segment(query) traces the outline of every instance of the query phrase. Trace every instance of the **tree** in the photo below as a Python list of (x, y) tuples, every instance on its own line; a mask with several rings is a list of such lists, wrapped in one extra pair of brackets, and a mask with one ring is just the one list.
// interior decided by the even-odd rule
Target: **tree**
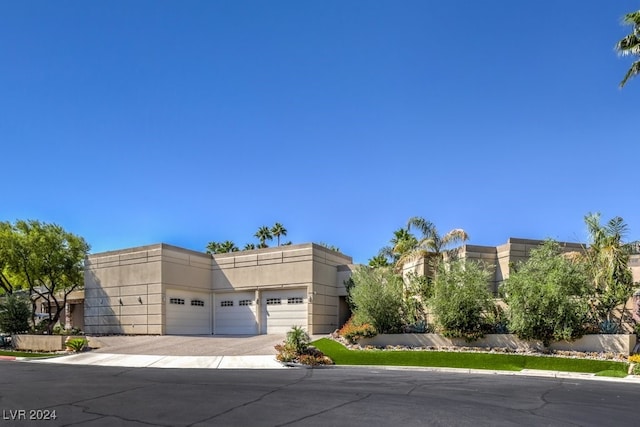
[(261, 226), (255, 234), (254, 236), (259, 239), (259, 243), (258, 248), (267, 248), (268, 246), (269, 245), (265, 242), (268, 240), (272, 240), (273, 236), (270, 228), (266, 226)]
[(368, 262), (368, 266), (375, 268), (386, 267), (390, 266), (390, 264), (386, 256), (382, 254), (378, 254), (370, 259)]
[(522, 339), (540, 340), (547, 347), (552, 340), (571, 340), (582, 336), (589, 314), (588, 295), (588, 277), (583, 263), (572, 261), (563, 255), (559, 243), (549, 239), (541, 246), (531, 251), (530, 257), (525, 263), (520, 263), (503, 285), (505, 300), (509, 308), (509, 330)]
[[(603, 226), (600, 222), (601, 217), (599, 213), (590, 213), (584, 217), (589, 234), (590, 244), (586, 251), (587, 268), (593, 285), (594, 299), (593, 307), (596, 317), (600, 324), (605, 321), (607, 326), (613, 324), (613, 312), (618, 305), (624, 304), (631, 295), (633, 284), (632, 273), (628, 265), (631, 246), (622, 243), (629, 228), (621, 217), (614, 217)], [(623, 320), (621, 315), (618, 327)]]
[(68, 297), (71, 292), (82, 287), (84, 282), (83, 276), (84, 272), (83, 262), (90, 248), (84, 239), (66, 231), (58, 225), (44, 223), (34, 220), (23, 221), (19, 220), (15, 224), (5, 223), (1, 226), (0, 243), (0, 264), (4, 265), (6, 270), (27, 284), (31, 295), (37, 295), (46, 301), (49, 307), (54, 307), (55, 311), (49, 311), (49, 321), (48, 332), (51, 333), (54, 325), (58, 322)]
[(243, 248), (243, 250), (252, 250), (256, 249), (256, 245), (253, 243), (247, 243)]
[(410, 240), (400, 240), (394, 249), (395, 253), (399, 254), (396, 264), (401, 267), (406, 263), (425, 257), (430, 257), (432, 260), (432, 267), (436, 267), (439, 262), (443, 257), (443, 253), (447, 251), (449, 247), (456, 244), (463, 243), (468, 240), (468, 235), (463, 229), (454, 229), (443, 235), (440, 234), (434, 224), (427, 220), (421, 217), (413, 217), (408, 220), (406, 229), (409, 236), (412, 227), (416, 228), (421, 232), (421, 236), (413, 247), (406, 248), (414, 243)]
[(0, 331), (11, 334), (11, 335), (28, 331), (30, 327), (29, 324), (29, 320), (31, 313), (31, 309), (29, 303), (24, 299), (12, 294), (6, 296), (4, 302), (0, 306)]
[(206, 253), (213, 254), (219, 253), (218, 250), (219, 252), (220, 243), (218, 242), (212, 241), (208, 243), (206, 247)]
[(623, 25), (632, 25), (632, 32), (619, 41), (618, 41), (615, 47), (616, 50), (620, 56), (633, 56), (639, 58), (633, 62), (631, 66), (620, 83), (620, 88), (624, 87), (628, 80), (640, 74), (640, 10), (626, 14), (623, 19)]
[(357, 324), (371, 323), (378, 333), (389, 333), (400, 332), (403, 325), (403, 279), (388, 269), (375, 269), (362, 266), (355, 269), (351, 277), (353, 285), (349, 287), (349, 297), (355, 320)]
[(485, 269), (481, 264), (473, 261), (455, 260), (446, 264), (442, 262), (438, 265), (438, 272), (433, 284), (433, 295), (430, 301), (430, 305), (436, 318), (436, 323), (446, 337), (462, 337), (469, 341), (482, 337), (487, 328), (485, 316), (493, 312), (493, 297), (489, 289), (490, 272)]
[(287, 231), (285, 227), (280, 223), (276, 222), (274, 226), (271, 229), (272, 236), (277, 238), (277, 245), (280, 246), (280, 236), (285, 236), (287, 235)]
[(235, 244), (234, 242), (228, 240), (221, 243), (220, 244), (218, 248), (218, 252), (216, 253), (226, 253), (235, 252), (239, 251), (239, 249)]

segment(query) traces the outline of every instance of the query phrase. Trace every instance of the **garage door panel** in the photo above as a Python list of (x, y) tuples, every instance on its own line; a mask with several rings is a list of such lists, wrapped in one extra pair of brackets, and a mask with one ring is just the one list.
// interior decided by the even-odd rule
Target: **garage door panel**
[(215, 334), (233, 334), (237, 335), (248, 334), (257, 334), (257, 328), (256, 308), (254, 298), (254, 293), (239, 292), (237, 293), (216, 294), (215, 299), (216, 303), (214, 311), (214, 330)]
[(166, 320), (166, 333), (177, 335), (192, 335), (211, 334), (211, 313), (210, 298), (209, 294), (198, 292), (194, 292), (179, 290), (167, 290)]
[(285, 333), (290, 330), (292, 326), (299, 326), (307, 329), (308, 305), (306, 295), (306, 289), (295, 289), (291, 290), (265, 291), (262, 297), (262, 333), (275, 334)]

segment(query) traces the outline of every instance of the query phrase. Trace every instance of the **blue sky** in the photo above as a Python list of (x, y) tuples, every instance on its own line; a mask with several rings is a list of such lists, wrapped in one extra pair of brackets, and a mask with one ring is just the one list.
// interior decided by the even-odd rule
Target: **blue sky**
[(85, 238), (96, 252), (161, 242), (203, 251), (208, 241), (232, 240), (240, 246), (256, 240), (253, 236), (259, 226), (282, 222), (294, 244), (312, 241), (335, 245), (359, 262), (367, 262), (412, 215), (428, 218), (443, 232), (464, 227), (474, 244), (497, 246), (511, 237), (586, 240), (583, 216), (597, 210), (606, 218), (621, 215), (630, 226), (629, 240), (640, 239), (638, 107), (640, 80), (632, 80), (622, 91), (617, 86), (632, 61), (616, 55), (612, 46), (631, 29), (620, 24), (623, 14), (640, 8), (640, 1), (542, 0), (534, 2), (478, 1), (361, 1), (60, 1), (0, 2), (0, 145), (2, 149), (2, 183), (0, 220), (33, 219), (56, 223)]

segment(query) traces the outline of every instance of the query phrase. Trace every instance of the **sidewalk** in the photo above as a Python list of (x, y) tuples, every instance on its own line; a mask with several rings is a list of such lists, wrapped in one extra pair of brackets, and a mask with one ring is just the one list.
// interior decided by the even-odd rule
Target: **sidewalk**
[(77, 365), (112, 366), (142, 368), (182, 368), (205, 369), (287, 369), (271, 355), (264, 356), (256, 355), (234, 356), (179, 356), (145, 355), (117, 354), (107, 353), (88, 352), (73, 355), (47, 358), (17, 358), (17, 360), (30, 363), (41, 363)]

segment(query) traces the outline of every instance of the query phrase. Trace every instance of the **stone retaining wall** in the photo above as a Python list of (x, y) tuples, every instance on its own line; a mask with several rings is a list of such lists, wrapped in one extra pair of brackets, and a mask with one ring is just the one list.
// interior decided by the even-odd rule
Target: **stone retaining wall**
[[(515, 350), (543, 350), (544, 348), (541, 341), (524, 341), (511, 334), (492, 334), (472, 342), (467, 342), (463, 339), (453, 338), (447, 338), (439, 334), (428, 333), (430, 334), (381, 334), (371, 338), (362, 338), (358, 343), (363, 346), (369, 345), (378, 347), (393, 346), (426, 347), (448, 347), (507, 348)], [(636, 344), (636, 338), (634, 334), (624, 335), (599, 334), (595, 335), (587, 335), (577, 340), (571, 342), (565, 341), (553, 342), (549, 349), (556, 350), (623, 354), (628, 355), (632, 353)]]

